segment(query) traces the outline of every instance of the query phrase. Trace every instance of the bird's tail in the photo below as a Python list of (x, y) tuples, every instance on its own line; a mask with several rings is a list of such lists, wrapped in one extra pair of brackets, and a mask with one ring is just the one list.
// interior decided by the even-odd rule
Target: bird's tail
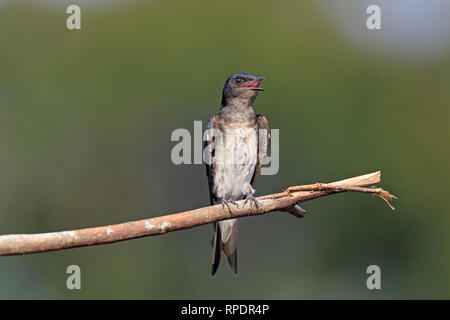
[(221, 232), (217, 221), (214, 224), (214, 233), (212, 241), (213, 252), (212, 261), (212, 276), (213, 274), (213, 277), (217, 270), (220, 263), (221, 253), (222, 249), (221, 236)]
[(212, 273), (213, 276), (216, 272), (220, 263), (221, 251), (223, 251), (226, 257), (233, 272), (237, 275), (237, 255), (238, 223), (237, 219), (231, 219), (229, 220), (221, 221), (217, 223), (214, 223), (214, 235), (212, 244), (213, 248)]

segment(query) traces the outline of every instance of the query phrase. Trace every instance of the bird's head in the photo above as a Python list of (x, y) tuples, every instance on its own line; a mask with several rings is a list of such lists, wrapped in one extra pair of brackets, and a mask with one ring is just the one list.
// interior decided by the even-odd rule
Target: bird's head
[(222, 98), (222, 107), (230, 103), (235, 102), (251, 105), (259, 92), (265, 90), (259, 87), (264, 77), (256, 77), (250, 74), (244, 73), (240, 73), (230, 76), (226, 81), (223, 89)]

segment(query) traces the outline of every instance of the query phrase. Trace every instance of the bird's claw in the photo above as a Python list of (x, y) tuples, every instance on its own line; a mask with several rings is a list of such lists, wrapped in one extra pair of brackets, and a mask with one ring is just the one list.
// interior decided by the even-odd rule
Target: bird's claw
[(259, 206), (257, 201), (253, 195), (254, 194), (252, 194), (248, 196), (244, 203), (245, 205), (248, 201), (250, 209), (248, 215), (251, 215), (253, 212), (253, 204), (254, 204), (256, 208), (256, 212), (258, 212)]
[(227, 207), (229, 211), (232, 216), (234, 215), (232, 210), (229, 204), (230, 203), (237, 207), (238, 209), (239, 207), (239, 206), (237, 202), (236, 201), (228, 200), (222, 200), (221, 205), (222, 203), (222, 207), (224, 210), (225, 206)]

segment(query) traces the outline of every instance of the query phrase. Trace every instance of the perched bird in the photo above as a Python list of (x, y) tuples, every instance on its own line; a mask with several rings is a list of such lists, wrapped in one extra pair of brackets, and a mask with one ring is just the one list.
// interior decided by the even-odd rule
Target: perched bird
[[(210, 198), (211, 205), (220, 204), (227, 207), (231, 215), (233, 215), (231, 204), (237, 207), (236, 201), (246, 199), (245, 204), (249, 201), (250, 213), (259, 207), (254, 197), (255, 190), (251, 187), (260, 170), (270, 142), (270, 136), (268, 122), (265, 116), (254, 113), (253, 103), (259, 92), (264, 90), (259, 87), (264, 78), (245, 73), (231, 75), (226, 81), (223, 89), (220, 109), (218, 114), (209, 119), (205, 133), (205, 154), (209, 156), (206, 167), (209, 184)], [(221, 251), (223, 251), (233, 272), (237, 274), (237, 241), (238, 223), (237, 219), (230, 219), (214, 223), (214, 234), (212, 242), (213, 251), (212, 266), (212, 276), (216, 273), (221, 257)]]

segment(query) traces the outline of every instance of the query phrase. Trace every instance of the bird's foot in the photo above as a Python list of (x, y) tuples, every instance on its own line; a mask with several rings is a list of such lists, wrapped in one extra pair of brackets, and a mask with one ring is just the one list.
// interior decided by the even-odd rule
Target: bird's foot
[(253, 212), (253, 204), (256, 208), (256, 212), (258, 212), (259, 207), (258, 202), (254, 196), (252, 192), (250, 195), (248, 195), (244, 203), (245, 205), (248, 201), (250, 209), (248, 215), (251, 215)]
[(232, 200), (227, 200), (223, 199), (221, 203), (222, 204), (222, 208), (225, 208), (225, 206), (227, 207), (229, 211), (231, 216), (233, 216), (234, 215), (232, 210), (229, 204), (231, 203), (232, 204), (238, 208), (239, 208), (239, 206), (237, 202)]

